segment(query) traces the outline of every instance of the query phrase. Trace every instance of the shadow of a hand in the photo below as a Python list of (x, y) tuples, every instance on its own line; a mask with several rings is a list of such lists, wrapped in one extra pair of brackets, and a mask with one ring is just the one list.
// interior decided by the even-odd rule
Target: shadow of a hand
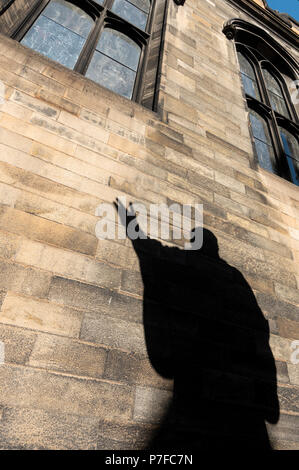
[(130, 222), (136, 218), (136, 215), (132, 202), (129, 203), (129, 206), (127, 210), (125, 207), (117, 197), (116, 199), (113, 203), (118, 213), (121, 222), (123, 226), (127, 228)]

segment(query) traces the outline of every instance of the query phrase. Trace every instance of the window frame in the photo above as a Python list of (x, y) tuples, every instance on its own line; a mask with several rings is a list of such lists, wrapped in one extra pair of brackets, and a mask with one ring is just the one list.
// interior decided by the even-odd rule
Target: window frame
[[(111, 10), (114, 0), (103, 0), (103, 6), (92, 0), (64, 0), (67, 2), (76, 6), (81, 9), (91, 17), (95, 23), (86, 40), (80, 53), (73, 70), (84, 76), (95, 51), (98, 42), (104, 29), (108, 27), (124, 34), (135, 42), (141, 49), (131, 100), (136, 102), (141, 103), (145, 77), (144, 77), (147, 66), (149, 50), (149, 45), (153, 28), (157, 2), (154, 0), (149, 0), (150, 6), (146, 27), (144, 31), (118, 15)], [(20, 42), (25, 35), (30, 29), (51, 0), (35, 0), (33, 6), (26, 15), (14, 28), (10, 35), (12, 39), (14, 39)], [(99, 80), (98, 84), (101, 85)]]
[[(279, 126), (290, 132), (298, 141), (299, 128), (298, 123), (298, 117), (287, 87), (285, 81), (276, 66), (260, 53), (252, 47), (243, 43), (236, 41), (235, 44), (237, 52), (241, 53), (247, 60), (253, 68), (255, 74), (256, 80), (260, 95), (260, 100), (249, 95), (245, 92), (240, 69), (240, 76), (243, 90), (249, 110), (255, 111), (260, 117), (266, 121), (271, 138), (275, 156), (275, 173), (296, 185), (291, 176), (285, 153), (283, 143), (280, 135)], [(281, 114), (272, 107), (263, 72), (264, 69), (268, 70), (274, 78), (279, 84), (286, 107), (289, 114), (289, 118)], [(249, 126), (251, 133), (252, 142), (254, 143), (254, 137), (251, 128), (251, 124), (249, 121)], [(255, 146), (253, 144), (254, 154), (258, 162)]]
[(11, 5), (14, 1), (15, 0), (4, 0), (4, 2), (2, 6), (0, 6), (0, 15), (2, 15)]
[[(296, 184), (292, 179), (288, 168), (286, 169), (287, 164), (283, 145), (278, 128), (279, 127), (284, 128), (292, 134), (298, 142), (299, 128), (298, 114), (292, 101), (290, 95), (284, 76), (297, 84), (299, 76), (299, 68), (298, 63), (290, 53), (270, 34), (264, 29), (254, 24), (239, 18), (233, 18), (224, 23), (222, 32), (224, 33), (228, 40), (234, 40), (234, 44), (239, 48), (240, 52), (248, 52), (249, 61), (253, 64), (261, 97), (261, 102), (246, 94), (243, 86), (242, 88), (247, 104), (247, 108), (255, 110), (263, 119), (266, 119), (268, 127), (270, 131), (275, 153), (275, 157), (279, 168), (278, 175)], [(266, 61), (280, 83), (284, 97), (286, 97), (287, 105), (291, 110), (291, 115), (289, 119), (274, 111), (270, 105), (270, 100), (265, 98), (268, 94), (261, 71), (259, 62)], [(253, 144), (254, 158), (253, 167), (255, 168), (259, 161)], [(251, 126), (249, 126), (252, 136)], [(254, 144), (253, 137), (251, 142)], [(242, 79), (240, 72), (240, 80)]]

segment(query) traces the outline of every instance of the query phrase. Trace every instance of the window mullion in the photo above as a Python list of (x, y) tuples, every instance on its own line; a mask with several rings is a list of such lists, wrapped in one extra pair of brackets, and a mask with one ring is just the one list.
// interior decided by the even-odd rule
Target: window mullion
[[(278, 169), (277, 166), (276, 150), (274, 145), (273, 132), (271, 126), (271, 115), (263, 113), (263, 108), (259, 109), (255, 109), (249, 106), (250, 111), (249, 116), (250, 126), (250, 130), (252, 138), (253, 146), (257, 159), (260, 165), (264, 168), (276, 174)], [(259, 137), (259, 125), (257, 128), (258, 130), (258, 134), (256, 134), (255, 124), (252, 122), (252, 118), (256, 115), (257, 116), (258, 122), (262, 124), (265, 140)], [(262, 142), (270, 151), (268, 155), (264, 155), (265, 157), (264, 162), (259, 158), (263, 156), (263, 153), (260, 153), (257, 147), (257, 141)], [(272, 169), (268, 168), (270, 163), (270, 168)]]
[[(146, 39), (146, 44), (142, 48), (141, 54), (140, 61), (141, 66), (138, 67), (133, 94), (133, 98), (136, 102), (140, 103), (142, 99), (143, 92), (145, 80), (145, 72), (147, 68), (148, 62), (149, 51), (149, 47), (152, 37), (151, 35)], [(151, 1), (151, 5), (149, 13), (150, 16), (147, 27), (147, 31), (152, 31), (152, 29), (156, 12), (156, 2)]]
[(289, 95), (289, 91), (287, 89), (285, 82), (282, 84), (281, 82), (281, 88), (284, 99), (290, 116), (292, 119), (292, 120), (296, 122), (298, 120), (297, 118), (297, 114), (295, 108)]
[[(297, 114), (293, 105), (292, 101), (290, 97), (289, 91), (287, 87), (284, 79), (278, 69), (271, 63), (267, 61), (263, 61), (266, 65), (265, 69), (268, 70), (273, 73), (273, 74), (277, 80), (280, 86), (280, 89), (282, 93), (282, 98), (283, 98), (290, 116), (290, 117), (296, 121), (297, 119)], [(278, 96), (280, 95), (275, 95)]]
[(279, 173), (285, 173), (285, 169), (281, 157), (283, 153), (283, 149), (276, 120), (276, 116), (274, 111), (272, 108), (270, 99), (263, 75), (262, 68), (260, 62), (257, 63), (256, 69), (258, 77), (261, 90), (261, 95), (264, 101), (264, 105), (269, 109), (267, 118), (268, 125), (272, 140), (276, 163), (277, 168)]
[(292, 121), (286, 118), (276, 115), (275, 111), (273, 111), (277, 135), (277, 145), (278, 145), (281, 157), (280, 160), (281, 173), (283, 177), (292, 182), (292, 178), (288, 164), (286, 159), (285, 150), (281, 136), (280, 131), (280, 127), (284, 128), (288, 130), (292, 133), (292, 131), (298, 134), (298, 126)]
[(260, 101), (255, 98), (251, 96), (246, 94), (246, 98), (247, 102), (249, 108), (253, 109), (261, 115), (265, 115), (268, 119), (272, 119), (272, 108), (264, 103), (265, 102)]
[(105, 10), (111, 10), (111, 9), (113, 5), (114, 0), (106, 0), (105, 4), (104, 2), (105, 8)]
[(278, 124), (279, 127), (283, 127), (287, 129), (290, 132), (294, 134), (299, 135), (299, 124), (283, 116), (282, 116), (275, 112), (276, 120)]
[(290, 176), (289, 170), (287, 164), (287, 163), (284, 157), (284, 149), (279, 130), (279, 126), (277, 122), (276, 112), (272, 109), (271, 111), (272, 117), (270, 127), (272, 134), (273, 141), (274, 145), (274, 149), (276, 154), (277, 164), (277, 166), (279, 170), (279, 174), (283, 177), (291, 181)]
[(105, 7), (96, 21), (94, 27), (86, 41), (86, 42), (81, 52), (77, 62), (73, 70), (84, 75), (96, 46), (98, 40), (102, 31), (105, 20), (106, 15), (107, 7)]
[(271, 104), (270, 99), (266, 85), (264, 79), (260, 62), (259, 61), (256, 65), (256, 71), (260, 87), (261, 91), (261, 96), (263, 100), (264, 104), (271, 108)]
[(134, 101), (139, 102), (141, 101), (142, 92), (144, 79), (144, 72), (147, 61), (147, 56), (148, 48), (147, 46), (143, 46), (141, 50), (140, 58), (138, 63), (142, 65), (138, 67), (135, 82), (133, 91), (132, 98)]

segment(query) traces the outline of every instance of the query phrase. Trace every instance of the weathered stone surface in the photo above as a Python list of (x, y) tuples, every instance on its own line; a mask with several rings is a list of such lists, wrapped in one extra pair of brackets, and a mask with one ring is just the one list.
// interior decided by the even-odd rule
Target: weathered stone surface
[(277, 424), (267, 424), (268, 431), (271, 439), (271, 443), (275, 444), (275, 448), (280, 448), (281, 439), (283, 443), (281, 448), (290, 449), (294, 448), (293, 446), (297, 445), (297, 450), (299, 441), (298, 425), (299, 419), (297, 415), (281, 413), (279, 421)]
[(40, 271), (14, 263), (8, 263), (1, 261), (0, 282), (0, 289), (10, 290), (18, 293), (43, 298), (47, 296), (49, 290), (51, 279), (51, 274)]
[(256, 297), (258, 302), (260, 306), (263, 311), (268, 311), (270, 318), (275, 318), (277, 317), (290, 319), (288, 320), (298, 321), (298, 317), (299, 311), (298, 307), (290, 303), (284, 302), (280, 300), (274, 296), (261, 293), (257, 293)]
[(2, 324), (0, 324), (0, 340), (4, 343), (5, 347), (5, 362), (8, 363), (26, 364), (33, 349), (36, 339), (36, 333), (24, 329)]
[(292, 383), (288, 369), (289, 364), (285, 363), (287, 362), (280, 361), (276, 361), (277, 379), (278, 382), (283, 383)]
[(70, 377), (33, 369), (16, 366), (2, 365), (0, 369), (0, 374), (2, 386), (0, 392), (0, 401), (4, 406), (13, 407), (17, 402), (19, 407), (23, 408), (40, 409), (53, 412), (74, 414), (81, 416), (92, 416), (124, 423), (128, 421), (132, 415), (133, 401), (134, 396), (131, 388), (127, 385), (119, 385), (103, 381), (99, 381)]
[(290, 378), (290, 383), (297, 386), (299, 385), (299, 371), (298, 364), (288, 364), (287, 366), (288, 370), (288, 374)]
[(37, 96), (39, 99), (48, 104), (52, 105), (56, 108), (64, 110), (75, 115), (78, 115), (80, 111), (80, 107), (77, 105), (66, 99), (54, 94), (49, 92), (48, 90), (42, 89), (38, 91)]
[(138, 386), (136, 390), (134, 413), (134, 420), (142, 422), (152, 423), (156, 423), (161, 421), (166, 413), (171, 400), (172, 394), (170, 391), (168, 391)]
[(5, 407), (3, 411), (3, 417), (0, 421), (0, 448), (3, 450), (70, 450), (74, 449), (89, 450), (95, 450), (97, 447), (99, 418), (91, 416), (79, 416), (71, 414), (47, 411), (48, 410), (25, 408), (11, 408)]
[(99, 436), (98, 448), (99, 450), (112, 449), (141, 449), (146, 449), (151, 437), (155, 431), (155, 427), (150, 425), (141, 423), (129, 425), (124, 425), (100, 421), (99, 426)]
[(8, 234), (5, 232), (0, 231), (0, 254), (1, 258), (5, 260), (12, 259), (15, 255), (20, 245), (21, 239), (22, 238), (12, 234)]
[(277, 318), (277, 322), (279, 333), (282, 337), (297, 339), (299, 339), (299, 325), (298, 321), (294, 321), (288, 320), (284, 318)]
[(58, 82), (43, 75), (37, 72), (30, 68), (25, 66), (21, 69), (20, 76), (21, 76), (42, 87), (47, 89), (49, 91), (59, 95), (63, 95), (65, 90), (64, 86), (63, 86), (59, 83)]
[(96, 258), (124, 268), (138, 270), (138, 259), (132, 247), (124, 246), (118, 243), (113, 242), (109, 240), (99, 240), (96, 253)]
[(8, 293), (2, 305), (0, 316), (0, 322), (3, 323), (46, 332), (50, 332), (62, 335), (77, 337), (79, 336), (83, 313), (69, 308), (65, 308), (48, 302), (21, 296), (13, 293)]
[(0, 309), (1, 307), (6, 295), (6, 292), (4, 291), (0, 291)]
[(156, 387), (164, 389), (172, 389), (172, 380), (163, 379), (154, 369), (147, 358), (141, 357), (137, 354), (129, 354), (116, 350), (112, 350), (108, 352), (107, 360), (105, 366), (105, 377), (112, 380), (137, 384), (150, 387)]
[(294, 303), (294, 304), (299, 306), (299, 293), (298, 289), (294, 289), (280, 284), (275, 284), (275, 290), (278, 296), (284, 300), (288, 302)]
[(63, 276), (67, 276), (106, 287), (112, 288), (120, 286), (120, 279), (121, 273), (116, 269), (111, 267), (106, 264), (98, 262), (88, 257), (81, 254), (64, 250), (58, 248), (28, 240), (24, 240), (21, 245), (18, 252), (15, 257), (17, 262), (56, 273)]
[(283, 361), (288, 362), (290, 361), (291, 351), (292, 353), (291, 344), (291, 340), (284, 338), (282, 338), (276, 335), (270, 335), (270, 346), (274, 356), (276, 358)]
[(94, 343), (121, 349), (130, 352), (135, 352), (146, 355), (146, 349), (144, 337), (143, 326), (135, 323), (104, 315), (86, 314), (83, 320), (80, 336), (80, 339)]
[(43, 335), (39, 334), (36, 340), (28, 362), (30, 366), (68, 373), (81, 376), (88, 376), (96, 378), (100, 378), (103, 374), (106, 357), (106, 353), (105, 349), (89, 345), (60, 336), (48, 335)]
[(34, 239), (46, 243), (77, 251), (89, 255), (94, 255), (96, 251), (97, 241), (96, 237), (74, 229), (49, 221), (45, 218), (39, 217), (13, 209), (2, 207), (0, 209), (0, 228), (7, 231), (21, 234), (30, 239)]
[(284, 386), (286, 387), (279, 386), (278, 389), (278, 395), (280, 403), (281, 412), (294, 412), (298, 413), (299, 409), (299, 392), (298, 387), (294, 386)]
[[(4, 128), (21, 135), (39, 142), (66, 153), (73, 154), (76, 144), (58, 136), (56, 136), (45, 130), (41, 128), (37, 130), (33, 124), (29, 124), (6, 114), (0, 115), (0, 123)], [(7, 161), (13, 164), (13, 160), (22, 158), (22, 155), (8, 147), (1, 146), (0, 150), (1, 154), (1, 161)]]
[(121, 441), (116, 441), (112, 439), (103, 437), (99, 437), (97, 445), (97, 450), (120, 450), (118, 451), (125, 450), (136, 450), (137, 446), (131, 442)]
[(55, 119), (57, 118), (59, 114), (57, 110), (49, 106), (48, 106), (40, 101), (33, 98), (27, 95), (21, 93), (17, 91), (16, 91), (11, 95), (11, 100), (21, 104), (23, 106), (27, 107), (44, 115)]
[(134, 272), (126, 270), (122, 270), (121, 286), (121, 290), (123, 291), (132, 293), (142, 295), (143, 291), (143, 284), (141, 276), (139, 272)]
[(149, 434), (155, 429), (155, 426), (143, 424), (136, 423), (126, 426), (121, 424), (117, 424), (112, 422), (111, 423), (106, 421), (100, 421), (99, 426), (99, 434), (103, 437), (109, 437), (114, 440), (121, 440), (128, 441), (132, 440), (137, 441), (139, 438)]
[(138, 299), (112, 291), (87, 284), (59, 277), (54, 277), (49, 292), (49, 299), (60, 304), (81, 309), (90, 310), (105, 314), (128, 321), (132, 321), (140, 323), (142, 319), (142, 301)]

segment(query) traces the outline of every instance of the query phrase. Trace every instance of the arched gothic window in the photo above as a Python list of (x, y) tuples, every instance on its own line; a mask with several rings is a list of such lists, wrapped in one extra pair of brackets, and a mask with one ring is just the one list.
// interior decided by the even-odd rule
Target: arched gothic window
[[(14, 39), (59, 63), (82, 74), (105, 87), (127, 98), (132, 99), (153, 109), (154, 105), (160, 50), (160, 45), (162, 38), (165, 4), (165, 0), (36, 0), (30, 12), (23, 21), (16, 25), (11, 35)], [(150, 40), (153, 30), (155, 30), (155, 42)]]
[(224, 31), (229, 39), (235, 39), (242, 83), (244, 92), (249, 110), (249, 118), (254, 149), (259, 165), (265, 169), (299, 185), (299, 128), (297, 114), (284, 78), (287, 78), (295, 83), (298, 77), (298, 67), (295, 61), (263, 30), (242, 20), (233, 20), (224, 27)]
[(51, 0), (47, 5), (22, 38), (20, 42), (25, 45), (62, 64), (72, 69), (74, 68), (85, 43), (90, 33), (94, 26), (94, 21), (86, 12), (73, 4), (63, 0)]

